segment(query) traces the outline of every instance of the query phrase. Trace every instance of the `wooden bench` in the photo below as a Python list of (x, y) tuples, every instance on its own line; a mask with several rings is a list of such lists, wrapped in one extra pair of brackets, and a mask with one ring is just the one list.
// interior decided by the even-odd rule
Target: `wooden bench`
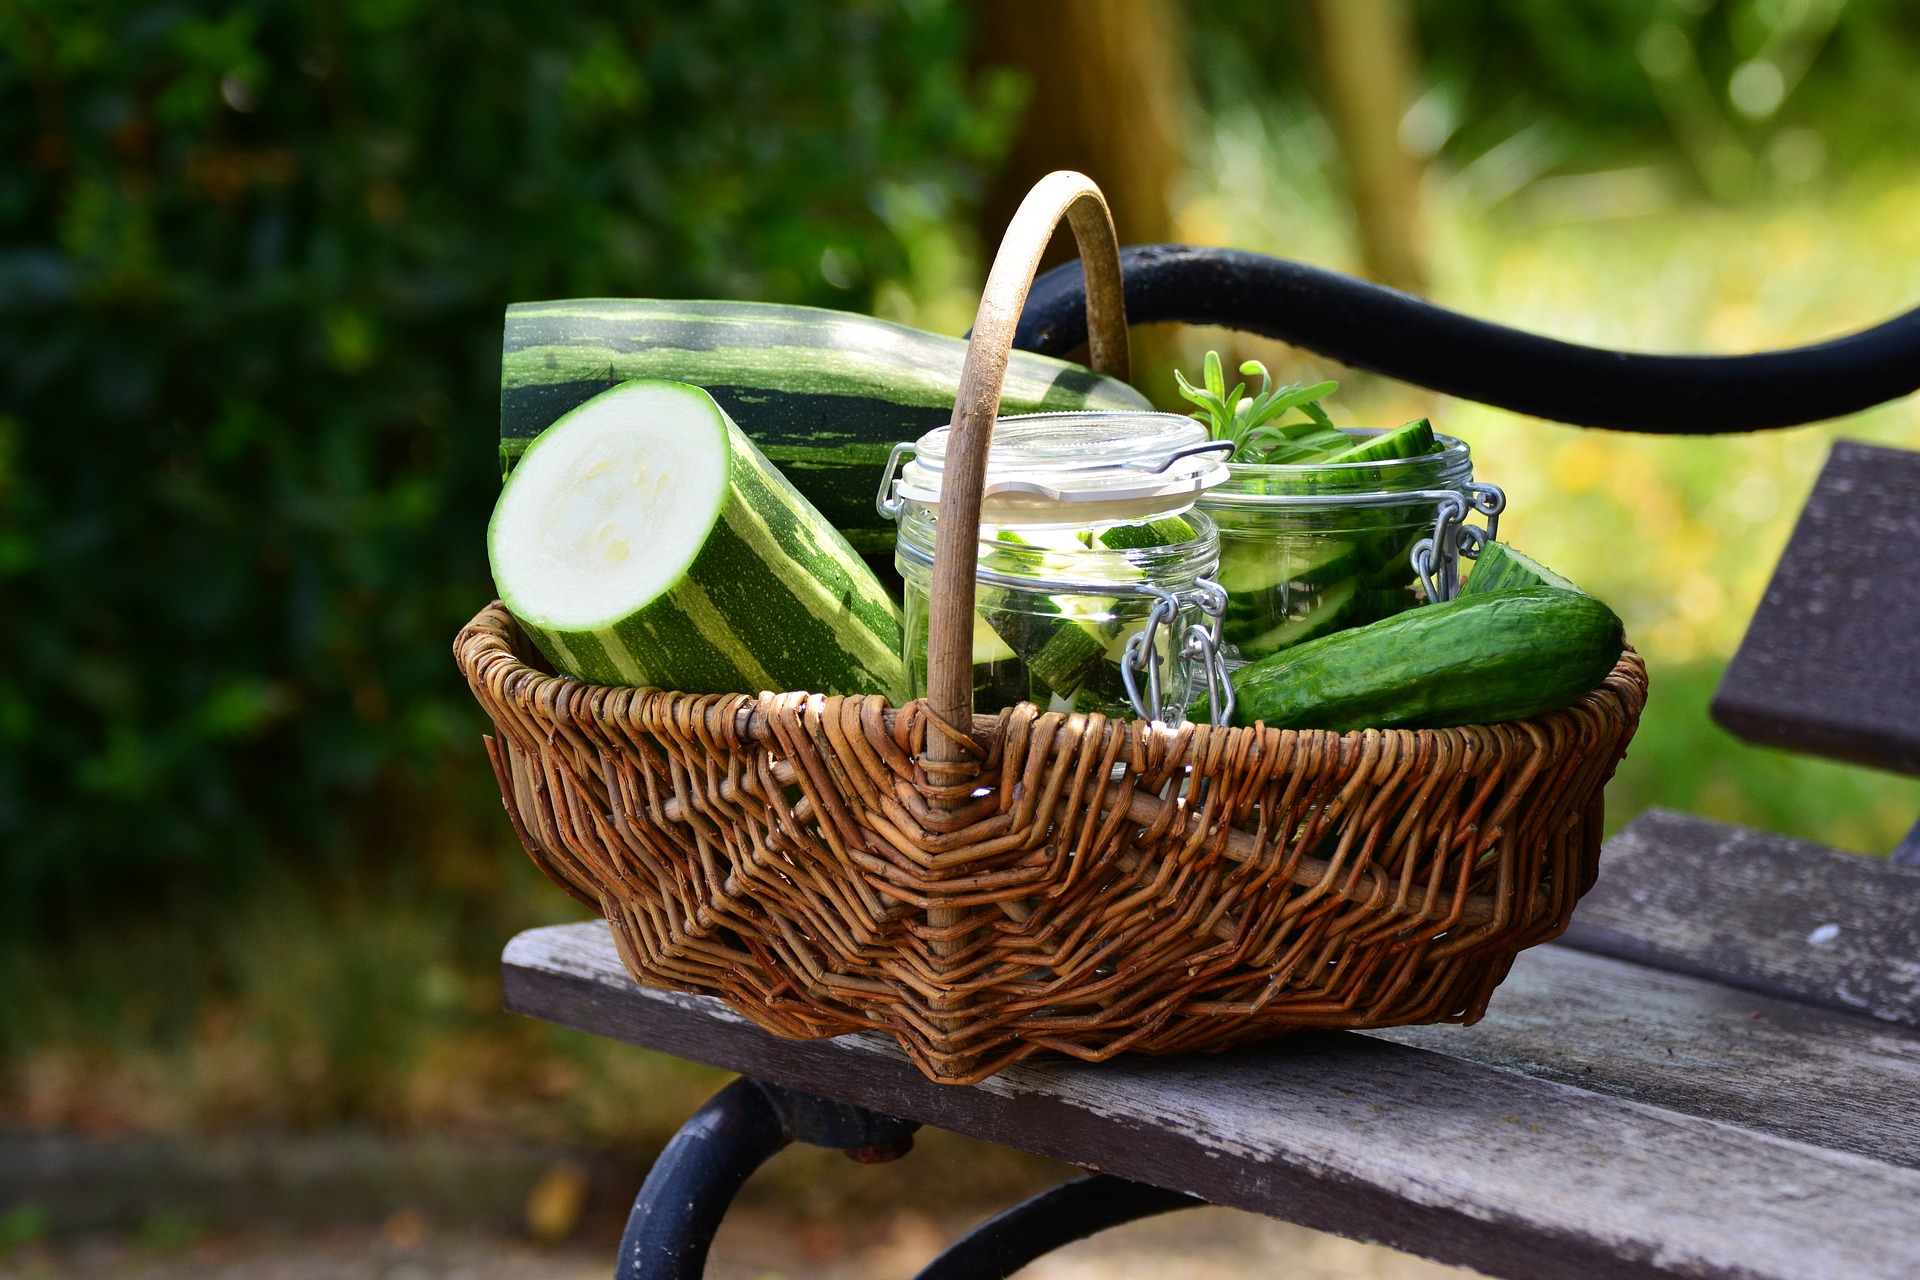
[[(1728, 730), (1752, 742), (1920, 776), (1920, 607), (1920, 458), (1906, 451), (1843, 441), (1836, 444), (1793, 533), (1778, 570), (1716, 694), (1711, 713)], [(1905, 865), (1920, 865), (1919, 822), (1892, 855)]]
[[(752, 1170), (788, 1140), (815, 1142), (873, 1160), (902, 1155), (918, 1123), (946, 1128), (1096, 1170), (984, 1225), (921, 1273), (942, 1280), (1004, 1275), (1056, 1245), (1121, 1221), (1200, 1202), (1235, 1206), (1517, 1280), (1687, 1276), (1787, 1280), (1912, 1280), (1920, 1268), (1920, 873), (1889, 862), (1656, 810), (1640, 816), (1606, 846), (1600, 879), (1562, 940), (1523, 954), (1480, 1024), (1297, 1036), (1212, 1057), (1029, 1062), (966, 1089), (928, 1083), (889, 1040), (864, 1034), (804, 1043), (773, 1038), (715, 1000), (635, 986), (601, 923), (532, 930), (511, 941), (503, 962), (509, 1010), (741, 1073), (677, 1137), (642, 1188), (623, 1249), (620, 1276), (696, 1277), (727, 1201)], [(1724, 725), (1754, 740), (1920, 774), (1920, 454), (1842, 444), (1831, 457), (1714, 708)]]

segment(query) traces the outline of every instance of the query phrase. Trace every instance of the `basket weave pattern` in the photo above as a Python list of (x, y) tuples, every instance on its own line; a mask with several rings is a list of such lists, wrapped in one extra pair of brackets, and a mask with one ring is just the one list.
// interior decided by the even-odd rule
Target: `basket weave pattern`
[(892, 1034), (931, 1078), (971, 1083), (1043, 1048), (1087, 1058), (1219, 1049), (1294, 1029), (1476, 1021), (1519, 950), (1558, 935), (1597, 871), (1603, 787), (1624, 753), (1645, 701), (1645, 667), (1630, 649), (1604, 684), (1571, 707), (1526, 721), (1443, 730), (1287, 731), (1189, 726), (1178, 731), (1023, 707), (974, 721), (979, 766), (959, 807), (925, 749), (946, 727), (918, 702), (896, 712), (882, 699), (789, 694), (699, 696), (598, 686), (541, 673), (510, 615), (494, 603), (455, 642), (460, 667), (499, 731), (488, 746), (514, 827), (541, 870), (610, 922), (627, 968), (642, 983), (721, 996), (766, 1029), (795, 1038), (877, 1029)]

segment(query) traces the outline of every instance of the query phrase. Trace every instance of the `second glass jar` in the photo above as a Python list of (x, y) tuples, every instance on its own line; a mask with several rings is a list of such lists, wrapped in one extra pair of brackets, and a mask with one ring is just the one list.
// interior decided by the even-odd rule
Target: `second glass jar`
[[(1225, 692), (1215, 648), (1225, 595), (1212, 581), (1220, 546), (1214, 523), (1192, 506), (1200, 491), (1227, 478), (1217, 454), (1192, 419), (1159, 414), (1050, 414), (1002, 419), (990, 452), (978, 552), (973, 647), (974, 708), (988, 714), (1027, 701), (1049, 710), (1147, 718), (1178, 725), (1192, 699)], [(904, 582), (907, 665), (913, 698), (926, 693), (928, 623), (945, 437), (945, 428), (922, 438), (897, 490), (890, 487), (884, 505), (898, 520), (896, 562)]]
[[(1329, 465), (1232, 464), (1230, 480), (1207, 492), (1198, 505), (1218, 525), (1222, 560), (1217, 577), (1229, 596), (1221, 637), (1243, 659), (1252, 661), (1330, 632), (1382, 619), (1431, 599), (1448, 598), (1457, 587), (1457, 557), (1465, 542), (1470, 555), (1482, 533), (1465, 522), (1474, 511), (1495, 522), (1505, 499), (1495, 487), (1475, 484), (1468, 445), (1440, 434), (1438, 451), (1414, 458)], [(1425, 568), (1416, 565), (1415, 551), (1425, 546)], [(1380, 433), (1355, 431), (1359, 439)]]

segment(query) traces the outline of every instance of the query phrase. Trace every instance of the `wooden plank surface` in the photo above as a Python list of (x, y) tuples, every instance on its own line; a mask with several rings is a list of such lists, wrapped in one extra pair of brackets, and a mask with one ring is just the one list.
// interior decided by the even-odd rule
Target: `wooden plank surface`
[(1920, 1169), (1920, 1033), (1560, 946), (1546, 946), (1524, 953), (1495, 996), (1487, 1018), (1470, 1028), (1435, 1026), (1400, 1028), (1367, 1034), (1556, 1082)]
[[(1765, 1007), (1782, 1042), (1741, 1048), (1732, 1024), (1757, 997), (1693, 990), (1713, 985), (1669, 975), (1661, 1018), (1642, 1021), (1643, 1034), (1687, 1041), (1691, 1057), (1663, 1067), (1664, 1054), (1639, 1053), (1629, 1070), (1593, 1048), (1557, 1047), (1552, 1005), (1593, 999), (1632, 967), (1571, 952), (1524, 957), (1515, 979), (1516, 1015), (1533, 1024), (1506, 1026), (1500, 1000), (1483, 1028), (1430, 1032), (1447, 1053), (1360, 1035), (1306, 1035), (1210, 1058), (1027, 1062), (971, 1089), (929, 1084), (888, 1041), (867, 1035), (812, 1042), (779, 1041), (711, 999), (637, 988), (624, 973), (604, 925), (536, 929), (513, 940), (504, 959), (508, 1008), (938, 1126), (1517, 1280), (1673, 1276), (1816, 1280), (1920, 1275), (1920, 1171), (1873, 1156), (1897, 1147), (1899, 1134), (1871, 1134), (1868, 1112), (1912, 1112), (1914, 1039), (1860, 1019), (1842, 1030), (1792, 1021), (1817, 1015), (1781, 1001)], [(1855, 1151), (1813, 1145), (1758, 1126), (1759, 1091), (1684, 1092), (1677, 1082), (1689, 1074), (1731, 1073), (1793, 1044), (1827, 1067), (1859, 1072), (1863, 1087), (1896, 1093), (1839, 1110)], [(1569, 1085), (1589, 1050), (1609, 1089)], [(1708, 1033), (1687, 1039), (1688, 1000)]]
[(1715, 695), (1711, 714), (1727, 729), (1747, 741), (1920, 775), (1920, 452), (1842, 441), (1835, 443), (1750, 626)]
[(1598, 883), (1581, 902), (1563, 942), (1580, 948), (1920, 1028), (1920, 872), (1890, 862), (1654, 808), (1605, 844)]
[(1889, 860), (1895, 865), (1913, 869), (1920, 869), (1920, 821), (1916, 821), (1914, 826), (1889, 855)]

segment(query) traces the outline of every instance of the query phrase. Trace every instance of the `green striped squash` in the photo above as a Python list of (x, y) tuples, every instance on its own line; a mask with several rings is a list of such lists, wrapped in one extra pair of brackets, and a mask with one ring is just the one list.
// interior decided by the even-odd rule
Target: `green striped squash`
[(885, 590), (849, 545), (770, 463), (704, 390), (680, 383), (639, 379), (619, 384), (567, 413), (526, 450), (504, 486), (489, 527), (489, 558), (501, 599), (558, 671), (593, 683), (656, 687), (692, 693), (804, 690), (832, 694), (882, 693), (899, 702), (905, 694), (901, 616)]
[[(895, 529), (874, 510), (874, 498), (890, 448), (949, 422), (967, 343), (866, 316), (815, 308), (746, 302), (588, 299), (514, 304), (507, 309), (502, 364), (501, 441), (503, 467), (510, 470), (529, 442), (563, 414), (617, 383), (634, 378), (665, 378), (703, 387), (834, 526), (863, 554), (892, 550)], [(1016, 351), (1008, 367), (1002, 412), (1149, 409), (1149, 401), (1125, 384), (1061, 360)]]

